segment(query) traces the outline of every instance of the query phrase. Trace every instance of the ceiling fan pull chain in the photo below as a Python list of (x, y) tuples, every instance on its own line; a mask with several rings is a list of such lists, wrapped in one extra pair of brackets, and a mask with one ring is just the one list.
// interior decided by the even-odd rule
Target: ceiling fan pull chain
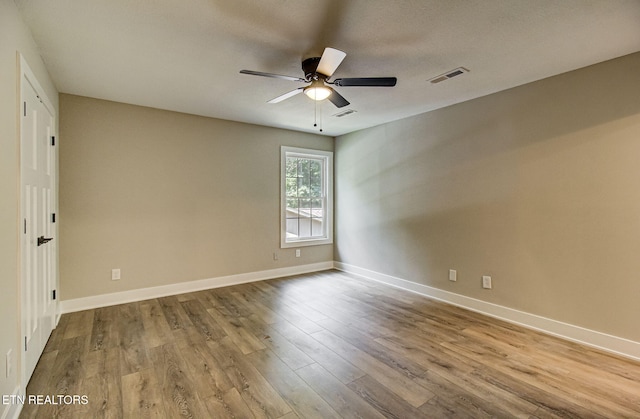
[(314, 101), (314, 127), (317, 127), (317, 108), (318, 102), (316, 101)]

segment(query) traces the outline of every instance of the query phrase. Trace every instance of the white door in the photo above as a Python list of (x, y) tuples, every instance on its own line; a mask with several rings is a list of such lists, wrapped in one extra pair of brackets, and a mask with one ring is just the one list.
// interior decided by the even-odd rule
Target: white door
[(54, 327), (56, 307), (55, 302), (56, 267), (55, 206), (56, 194), (54, 128), (55, 120), (53, 108), (23, 59), (21, 59), (21, 142), (20, 146), (21, 164), (21, 214), (22, 218), (21, 251), (21, 309), (24, 352), (22, 376), (24, 386), (28, 382), (47, 341)]

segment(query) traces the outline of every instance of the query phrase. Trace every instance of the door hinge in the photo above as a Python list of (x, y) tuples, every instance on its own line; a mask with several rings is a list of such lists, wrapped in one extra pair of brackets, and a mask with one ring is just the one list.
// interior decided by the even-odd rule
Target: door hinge
[(52, 136), (51, 139), (51, 145), (54, 146), (55, 146), (55, 136)]
[(27, 105), (26, 101), (24, 102), (23, 103), (23, 114), (26, 118), (27, 115), (27, 113), (26, 109)]
[(24, 234), (28, 233), (27, 232), (27, 221), (28, 220), (24, 219)]
[(27, 338), (25, 335), (24, 340), (24, 344), (25, 352), (27, 352)]
[(52, 292), (52, 299), (55, 300), (56, 300), (56, 292), (55, 288)]
[(51, 222), (54, 223), (56, 222), (56, 214), (54, 213), (52, 213)]

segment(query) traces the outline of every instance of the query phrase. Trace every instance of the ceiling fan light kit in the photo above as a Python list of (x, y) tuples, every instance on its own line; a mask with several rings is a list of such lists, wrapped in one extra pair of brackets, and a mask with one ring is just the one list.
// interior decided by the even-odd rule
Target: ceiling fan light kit
[(325, 99), (329, 97), (332, 93), (332, 89), (324, 85), (324, 83), (320, 80), (314, 80), (311, 85), (304, 88), (304, 93), (310, 98), (316, 101), (320, 101)]

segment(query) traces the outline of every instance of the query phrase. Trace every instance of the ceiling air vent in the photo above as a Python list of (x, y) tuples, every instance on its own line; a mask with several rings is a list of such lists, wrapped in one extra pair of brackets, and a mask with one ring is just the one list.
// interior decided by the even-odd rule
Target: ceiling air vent
[(469, 70), (463, 67), (459, 67), (459, 68), (454, 69), (443, 74), (437, 76), (429, 80), (428, 81), (433, 84), (435, 84), (452, 78), (463, 74), (469, 72)]
[(333, 115), (334, 116), (339, 118), (342, 117), (358, 112), (352, 109), (348, 109), (348, 110), (343, 111)]

